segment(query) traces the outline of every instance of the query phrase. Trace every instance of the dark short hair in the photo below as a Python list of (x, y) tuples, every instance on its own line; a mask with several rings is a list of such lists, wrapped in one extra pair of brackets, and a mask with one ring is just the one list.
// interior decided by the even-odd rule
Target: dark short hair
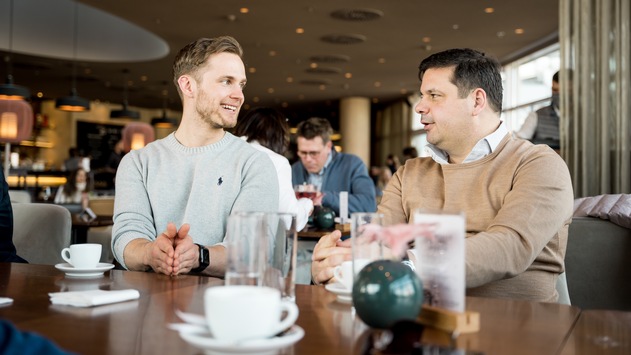
[(419, 66), (419, 79), (422, 81), (424, 73), (429, 69), (436, 68), (445, 68), (454, 67), (454, 72), (451, 81), (458, 89), (460, 98), (463, 98), (476, 88), (481, 88), (486, 92), (491, 108), (496, 112), (500, 113), (502, 109), (502, 99), (503, 95), (502, 80), (500, 73), (500, 65), (497, 60), (487, 56), (482, 52), (476, 50), (465, 48), (460, 49), (451, 49), (434, 54), (424, 59)]
[(559, 83), (559, 71), (557, 71), (553, 76), (552, 81), (558, 83)]
[(313, 117), (299, 123), (297, 127), (297, 137), (302, 137), (309, 140), (313, 139), (316, 137), (321, 137), (323, 142), (325, 144), (331, 140), (331, 135), (333, 134), (333, 130), (328, 120), (324, 118)]
[(222, 36), (214, 38), (201, 38), (188, 44), (179, 51), (175, 58), (173, 66), (173, 81), (181, 97), (181, 91), (178, 84), (178, 80), (182, 75), (189, 74), (199, 81), (198, 72), (199, 68), (203, 67), (210, 56), (214, 54), (227, 52), (235, 54), (243, 59), (243, 52), (242, 48), (235, 38), (228, 36)]
[(279, 154), (283, 155), (289, 146), (290, 138), (289, 128), (286, 117), (279, 111), (273, 108), (260, 107), (249, 110), (242, 118), (238, 119), (234, 132), (238, 136), (246, 136), (248, 142), (255, 140), (263, 146)]

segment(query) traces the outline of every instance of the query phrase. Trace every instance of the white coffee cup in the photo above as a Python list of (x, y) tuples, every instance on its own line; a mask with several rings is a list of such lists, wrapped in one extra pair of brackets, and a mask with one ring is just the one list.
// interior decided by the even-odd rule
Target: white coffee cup
[(334, 275), (337, 281), (341, 284), (348, 290), (352, 290), (353, 282), (353, 266), (352, 261), (345, 261), (339, 265), (334, 268)]
[(101, 257), (102, 248), (101, 244), (93, 244), (87, 243), (85, 244), (73, 244), (68, 248), (64, 248), (61, 252), (61, 257), (75, 268), (80, 269), (84, 269), (95, 268), (99, 262)]
[[(210, 287), (205, 291), (204, 298), (205, 315), (210, 331), (215, 339), (236, 342), (256, 339), (269, 338), (285, 330), (294, 324), (298, 316), (298, 309), (295, 303), (287, 300), (281, 300), (280, 290), (268, 287), (244, 285), (230, 285)], [(283, 311), (287, 312), (285, 318), (281, 319)]]
[[(373, 260), (367, 259), (360, 259), (352, 261), (345, 261), (339, 265), (334, 268), (334, 276), (347, 290), (352, 291), (354, 276), (356, 274), (368, 264)], [(354, 269), (357, 272), (353, 272)]]

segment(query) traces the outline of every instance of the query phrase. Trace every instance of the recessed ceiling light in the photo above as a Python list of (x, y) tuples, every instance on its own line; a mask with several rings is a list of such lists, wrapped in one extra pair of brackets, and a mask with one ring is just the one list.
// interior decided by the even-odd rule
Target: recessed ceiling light
[(431, 37), (423, 37), (422, 40), (423, 43), (427, 43), (431, 42)]
[(274, 93), (275, 89), (274, 91), (274, 88), (269, 88), (268, 87), (267, 92), (271, 94)]
[(400, 93), (403, 94), (407, 94), (408, 93), (407, 89), (400, 89)]
[(140, 78), (140, 79), (142, 82), (146, 82), (148, 80), (148, 76), (146, 75), (142, 75)]
[(344, 74), (345, 78), (350, 79), (352, 78), (352, 73), (348, 72)]
[(384, 64), (386, 61), (386, 59), (384, 58), (379, 58), (378, 61), (379, 64)]
[(248, 72), (251, 73), (256, 73), (256, 68), (254, 67), (250, 67), (249, 69), (248, 67)]
[(323, 91), (326, 89), (326, 85), (322, 85), (324, 84), (320, 85), (319, 84), (319, 88), (322, 92)]
[(374, 84), (375, 87), (381, 87), (382, 84), (380, 83), (382, 82), (376, 81)]
[(318, 66), (318, 64), (316, 63), (310, 63), (310, 68), (317, 68)]
[(505, 36), (505, 32), (504, 31), (500, 31), (496, 33), (497, 37), (502, 38)]
[(518, 28), (514, 30), (514, 33), (519, 35), (524, 33), (524, 29), (522, 28)]
[(453, 30), (457, 30), (459, 29), (459, 25), (457, 24), (453, 24), (452, 27)]
[(256, 103), (258, 103), (260, 100), (260, 98), (256, 96), (252, 98), (252, 101)]
[(488, 7), (484, 9), (484, 12), (488, 14), (494, 13), (494, 8), (490, 7)]
[(291, 83), (294, 81), (293, 77), (290, 76), (286, 78), (286, 82)]
[(37, 92), (36, 96), (39, 98), (42, 98), (44, 96), (43, 92), (39, 91), (41, 92)]
[(269, 56), (276, 56), (277, 54), (277, 52), (273, 50), (272, 49), (269, 53)]
[(239, 9), (240, 13), (245, 14), (249, 12), (249, 9), (245, 7)]
[(302, 34), (304, 33), (304, 29), (302, 28), (298, 28), (294, 31), (298, 34)]

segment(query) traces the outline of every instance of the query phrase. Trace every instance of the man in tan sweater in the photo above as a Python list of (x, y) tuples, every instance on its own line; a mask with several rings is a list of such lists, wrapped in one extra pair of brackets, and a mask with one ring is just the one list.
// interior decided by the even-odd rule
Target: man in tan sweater
[[(467, 296), (503, 297), (553, 302), (559, 298), (555, 288), (558, 273), (563, 272), (568, 229), (573, 209), (573, 192), (568, 168), (560, 156), (546, 145), (535, 145), (513, 136), (500, 119), (502, 100), (502, 83), (499, 63), (481, 53), (470, 49), (452, 49), (432, 55), (421, 62), (419, 69), (421, 99), (414, 109), (419, 113), (427, 135), (429, 157), (410, 159), (393, 177), (384, 192), (378, 211), (384, 214), (388, 224), (409, 223), (416, 208), (465, 212), (467, 228), (466, 251), (466, 278)], [(314, 283), (326, 283), (332, 280), (332, 267), (350, 258), (349, 243), (339, 241), (339, 233), (335, 232), (322, 238), (314, 250), (312, 269)]]

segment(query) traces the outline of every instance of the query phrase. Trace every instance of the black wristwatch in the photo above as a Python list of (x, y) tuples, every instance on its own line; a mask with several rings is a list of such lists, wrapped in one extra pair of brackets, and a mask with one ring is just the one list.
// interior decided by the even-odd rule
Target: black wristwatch
[(192, 273), (199, 273), (205, 270), (210, 264), (210, 256), (209, 251), (205, 246), (196, 243), (196, 244), (199, 248), (199, 265), (198, 267), (191, 270)]

